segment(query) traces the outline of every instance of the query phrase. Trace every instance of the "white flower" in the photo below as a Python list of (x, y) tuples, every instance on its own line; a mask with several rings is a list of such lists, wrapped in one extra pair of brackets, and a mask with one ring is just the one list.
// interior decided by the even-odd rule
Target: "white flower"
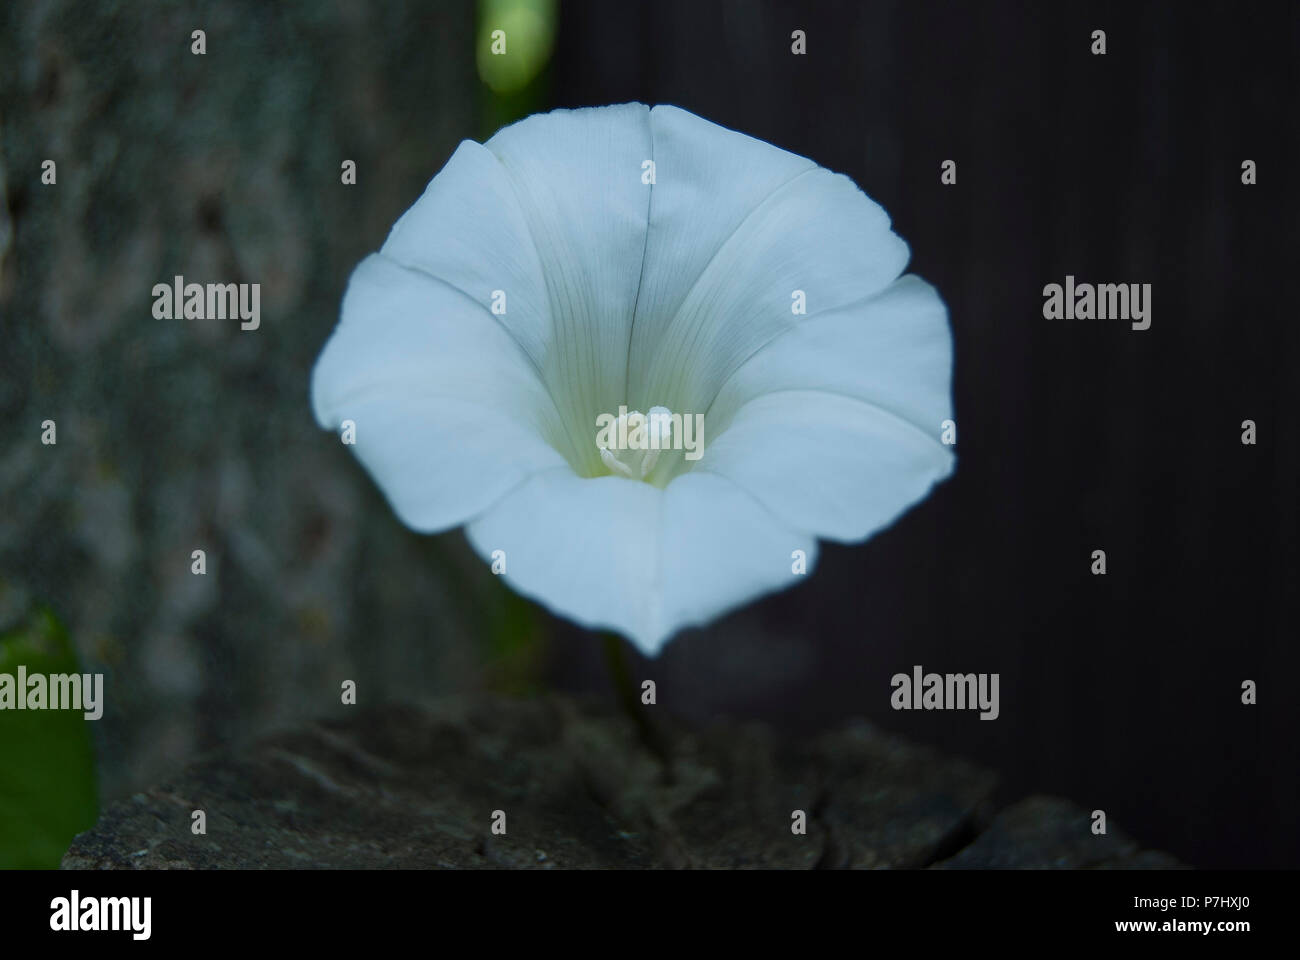
[[(901, 273), (909, 257), (884, 211), (843, 175), (670, 106), (625, 105), (535, 115), (504, 129), (482, 145), (465, 140), (377, 252), (357, 266), (344, 297), (341, 320), (314, 368), (311, 399), (321, 426), (355, 423), (355, 451), (407, 526), (430, 533), (462, 525), (481, 557), (504, 551), (507, 581), (519, 592), (588, 627), (614, 629), (653, 656), (675, 632), (799, 580), (797, 550), (812, 568), (818, 539), (859, 542), (889, 524), (953, 469), (952, 449), (940, 442), (941, 422), (950, 417), (951, 340), (945, 306), (929, 284)], [(596, 442), (599, 421), (638, 411), (682, 415), (656, 435), (675, 440), (700, 415), (704, 445), (692, 460), (680, 446), (650, 453)]]

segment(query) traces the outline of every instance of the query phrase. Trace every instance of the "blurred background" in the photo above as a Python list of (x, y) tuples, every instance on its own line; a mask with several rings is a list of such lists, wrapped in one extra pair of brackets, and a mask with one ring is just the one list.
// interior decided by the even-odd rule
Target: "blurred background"
[[(101, 804), (166, 778), (204, 750), (237, 748), (338, 705), (340, 682), (356, 681), (359, 701), (416, 700), (479, 689), (530, 695), (548, 688), (611, 697), (599, 639), (510, 594), (455, 533), (423, 538), (406, 530), (334, 435), (317, 430), (307, 402), (311, 366), (335, 321), (350, 270), (375, 248), (463, 138), (484, 140), (504, 122), (554, 107), (641, 101), (677, 105), (852, 176), (912, 246), (911, 268), (939, 288), (952, 313), (958, 427), (956, 474), (895, 525), (859, 548), (826, 546), (815, 574), (798, 588), (681, 635), (654, 661), (634, 660), (638, 678), (655, 678), (661, 705), (699, 723), (718, 715), (768, 720), (797, 736), (865, 715), (884, 727), (996, 768), (1009, 796), (1057, 792), (1198, 867), (1294, 867), (1300, 862), (1296, 431), (1298, 346), (1292, 289), (1299, 249), (1295, 176), (1300, 17), (1292, 4), (619, 2), (25, 2), (0, 9), (0, 665), (44, 656), (107, 674), (104, 719), (73, 729), (21, 730), (0, 714), (0, 864), (35, 862), (49, 855), (21, 849), (21, 790), (90, 797), (52, 812), (55, 833), (93, 821), (94, 788), (86, 788), (89, 726)], [(888, 678), (917, 664), (938, 672), (1001, 673), (1001, 718), (982, 723), (973, 712), (892, 712)], [(155, 320), (151, 286), (182, 273), (187, 279), (261, 283), (262, 327), (254, 336), (229, 321)], [(1122, 321), (1044, 321), (1042, 287), (1071, 273), (1080, 281), (1152, 283), (1153, 326), (1135, 333)], [(505, 59), (488, 53), (492, 29), (506, 29)], [(1109, 573), (1090, 575), (1091, 551), (1105, 549)], [(1242, 680), (1256, 680), (1260, 703), (1239, 702)], [(191, 550), (207, 551), (207, 575), (191, 575)], [(1092, 30), (1107, 31), (1107, 55), (1090, 54)], [(957, 184), (940, 184), (940, 163), (957, 161)], [(1258, 444), (1240, 443), (1242, 420), (1257, 422)], [(1241, 184), (1242, 160), (1255, 160), (1259, 183)], [(41, 161), (57, 161), (57, 184), (41, 183)], [(56, 445), (41, 445), (42, 420), (57, 423)], [(204, 29), (208, 52), (191, 54), (191, 31)], [(791, 54), (791, 31), (805, 30), (807, 53)], [(356, 185), (340, 184), (340, 163), (354, 160)]]

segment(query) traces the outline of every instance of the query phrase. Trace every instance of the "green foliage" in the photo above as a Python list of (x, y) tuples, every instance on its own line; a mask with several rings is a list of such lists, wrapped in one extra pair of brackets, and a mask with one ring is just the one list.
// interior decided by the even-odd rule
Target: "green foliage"
[(476, 55), (480, 79), (498, 95), (507, 96), (523, 90), (537, 78), (550, 59), (553, 50), (557, 27), (558, 7), (556, 0), (478, 0), (479, 32)]
[(545, 629), (538, 610), (531, 602), (514, 593), (501, 582), (490, 584), (492, 596), (490, 603), (491, 616), (487, 632), (488, 641), (487, 685), (492, 691), (515, 696), (528, 696), (540, 694), (545, 688), (543, 676), (545, 644)]
[[(501, 128), (535, 113), (543, 112), (551, 108), (551, 56), (559, 21), (559, 9), (555, 0), (478, 0), (476, 53), (480, 78), (483, 82), (481, 139), (486, 140)], [(492, 53), (492, 32), (501, 29), (506, 35), (507, 53), (499, 56)]]
[[(0, 710), (0, 868), (56, 868), (75, 834), (90, 828), (97, 819), (97, 794), (92, 743), (88, 723), (80, 710), (13, 710)], [(0, 673), (16, 676), (19, 665), (25, 666), (28, 675), (78, 673), (77, 659), (64, 628), (50, 611), (39, 607), (18, 627), (0, 636)]]

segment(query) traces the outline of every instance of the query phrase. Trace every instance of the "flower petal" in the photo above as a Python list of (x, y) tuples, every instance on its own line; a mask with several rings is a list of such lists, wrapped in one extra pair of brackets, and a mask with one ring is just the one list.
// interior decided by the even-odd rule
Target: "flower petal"
[(336, 430), (346, 419), (355, 423), (355, 452), (388, 498), (399, 518), (413, 529), (431, 533), (461, 524), (536, 472), (565, 462), (544, 438), (560, 430), (553, 404), (522, 348), (484, 308), (454, 288), (376, 254), (365, 259), (352, 274), (343, 303), (341, 320), (318, 360), (312, 376), (312, 403), (319, 424)]
[(509, 177), (494, 154), (478, 143), (464, 141), (415, 203), (397, 221), (380, 251), (392, 260), (435, 277), (491, 310), (494, 290), (504, 292), (504, 313), (498, 314), (498, 322), (512, 334), (538, 368), (543, 364), (552, 332), (542, 268)]
[(868, 301), (824, 313), (790, 328), (751, 357), (723, 385), (708, 412), (707, 426), (712, 436), (720, 436), (740, 407), (763, 393), (785, 390), (821, 390), (853, 396), (891, 411), (937, 439), (942, 421), (952, 417), (951, 381), (953, 348), (947, 310), (934, 287), (915, 275), (905, 275)]
[(787, 391), (764, 394), (742, 407), (729, 428), (715, 440), (693, 472), (714, 473), (729, 478), (756, 497), (783, 522), (828, 540), (858, 542), (887, 526), (952, 471), (953, 455), (933, 437), (888, 411), (854, 397), (818, 391)]
[[(651, 205), (643, 284), (631, 346), (629, 402), (634, 408), (662, 404), (682, 413), (705, 411), (721, 384), (749, 357), (787, 328), (812, 316), (872, 296), (899, 276), (908, 259), (907, 245), (890, 231), (888, 214), (846, 177), (815, 166), (811, 161), (718, 126), (673, 107), (658, 106), (651, 113), (657, 174)], [(806, 297), (806, 315), (793, 312), (795, 290)]]
[(800, 580), (792, 571), (792, 551), (803, 550), (810, 571), (816, 556), (816, 541), (787, 528), (748, 495), (723, 477), (695, 474), (679, 477), (666, 490), (618, 477), (579, 478), (566, 468), (537, 474), (466, 526), (468, 538), (478, 553), (489, 560), (494, 550), (505, 550), (507, 580), (514, 589), (588, 628), (618, 630), (651, 657), (682, 627), (703, 624), (735, 606)]
[(484, 146), (498, 157), (511, 180), (542, 266), (553, 336), (541, 369), (568, 427), (579, 461), (574, 466), (590, 475), (603, 472), (594, 440), (598, 414), (615, 412), (626, 400), (628, 345), (642, 269), (651, 186), (642, 182), (644, 162), (652, 158), (647, 108), (639, 104), (557, 111), (527, 118), (496, 133)]
[(713, 437), (696, 469), (728, 476), (751, 492), (784, 521), (828, 539), (856, 542), (883, 528), (951, 472), (955, 458), (951, 447), (941, 443), (942, 422), (952, 417), (951, 392), (952, 343), (946, 308), (933, 287), (916, 277), (907, 275), (867, 302), (816, 317), (787, 331), (748, 360), (724, 386), (706, 418), (706, 428)]

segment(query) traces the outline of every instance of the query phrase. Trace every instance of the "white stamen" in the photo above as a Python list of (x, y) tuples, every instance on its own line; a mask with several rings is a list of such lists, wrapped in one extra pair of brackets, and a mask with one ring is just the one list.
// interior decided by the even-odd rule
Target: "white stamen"
[[(611, 448), (597, 441), (602, 462), (610, 472), (632, 479), (646, 480), (659, 461), (662, 451), (672, 448), (672, 429), (671, 412), (664, 406), (654, 406), (646, 416), (637, 411), (629, 411), (620, 415), (614, 426), (613, 436), (627, 438), (628, 446)], [(631, 438), (636, 429), (642, 442), (632, 443)]]
[(661, 450), (647, 450), (643, 457), (640, 468), (640, 476), (643, 480), (653, 468), (659, 458)]
[(601, 448), (600, 452), (602, 461), (609, 469), (629, 478), (634, 478), (634, 474), (629, 466), (617, 459), (614, 453), (606, 448)]

